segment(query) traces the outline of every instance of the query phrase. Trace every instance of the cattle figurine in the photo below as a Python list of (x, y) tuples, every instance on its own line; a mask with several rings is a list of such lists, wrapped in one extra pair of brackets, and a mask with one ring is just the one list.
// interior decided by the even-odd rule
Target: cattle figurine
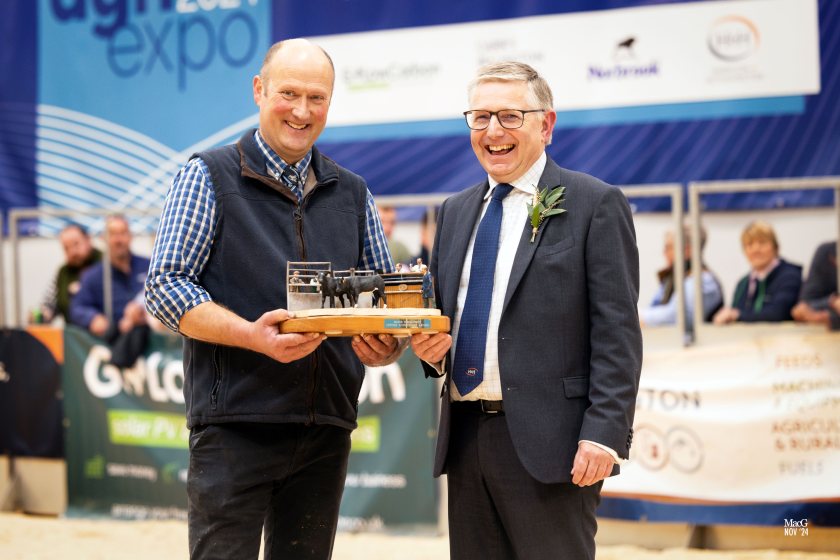
[(355, 303), (345, 284), (343, 279), (334, 278), (329, 270), (319, 273), (318, 278), (320, 286), (321, 298), (321, 307), (324, 308), (326, 300), (329, 296), (330, 302), (330, 307), (335, 309), (335, 298), (337, 297), (342, 308), (347, 307), (344, 302), (344, 298), (347, 297), (348, 303), (351, 306)]
[(376, 308), (380, 307), (380, 302), (384, 305), (385, 286), (384, 281), (380, 275), (360, 276), (362, 275), (354, 275), (343, 279), (343, 283), (349, 286), (348, 295), (353, 307), (357, 306), (359, 294), (366, 292), (371, 292), (372, 296), (372, 307)]

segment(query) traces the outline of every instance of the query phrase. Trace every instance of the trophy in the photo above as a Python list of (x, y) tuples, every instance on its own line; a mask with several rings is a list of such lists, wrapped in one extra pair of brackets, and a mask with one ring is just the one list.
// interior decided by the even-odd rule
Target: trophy
[(441, 315), (434, 302), (434, 281), (427, 267), (418, 262), (409, 272), (379, 274), (369, 271), (351, 269), (339, 271), (333, 269), (330, 262), (287, 262), (286, 278), (288, 310), (294, 312), (295, 317), (282, 322), (279, 329), (284, 333), (320, 332), (330, 336), (347, 336), (385, 333), (400, 337), (416, 333), (448, 332), (450, 327), (449, 317)]

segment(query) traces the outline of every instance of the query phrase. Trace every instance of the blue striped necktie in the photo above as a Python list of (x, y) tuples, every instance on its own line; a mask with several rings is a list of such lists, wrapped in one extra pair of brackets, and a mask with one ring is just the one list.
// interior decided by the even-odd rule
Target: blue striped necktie
[(496, 186), (476, 234), (473, 249), (467, 295), (458, 330), (452, 377), (460, 395), (464, 396), (473, 390), (482, 382), (489, 315), (491, 305), (496, 261), (498, 252), (503, 209), (502, 200), (513, 190), (511, 185), (502, 183)]
[(302, 177), (293, 165), (287, 165), (284, 170), (280, 178), (292, 191), (298, 199), (298, 203), (302, 201), (303, 193), (303, 184)]

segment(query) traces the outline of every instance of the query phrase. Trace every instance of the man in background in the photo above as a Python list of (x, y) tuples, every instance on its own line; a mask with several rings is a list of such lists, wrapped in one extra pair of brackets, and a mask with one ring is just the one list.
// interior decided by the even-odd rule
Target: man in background
[(837, 295), (837, 242), (832, 241), (820, 244), (813, 255), (809, 269), (808, 276), (802, 287), (798, 302), (792, 310), (792, 316), (796, 322), (824, 325), (833, 330), (840, 330), (840, 299)]
[(144, 310), (134, 299), (142, 291), (149, 266), (149, 258), (132, 254), (131, 249), (132, 234), (127, 219), (120, 215), (111, 215), (106, 220), (106, 228), (109, 263), (111, 275), (111, 306), (113, 317), (106, 317), (103, 271), (104, 263), (100, 262), (85, 270), (81, 277), (79, 290), (71, 305), (70, 318), (72, 323), (87, 329), (93, 335), (112, 342), (121, 334), (127, 333), (137, 326), (144, 325), (146, 321)]
[(80, 277), (83, 271), (95, 263), (99, 262), (102, 256), (101, 252), (93, 246), (88, 232), (81, 224), (72, 223), (65, 226), (59, 234), (59, 239), (65, 255), (65, 262), (58, 270), (40, 306), (30, 318), (30, 322), (37, 323), (48, 323), (61, 316), (66, 325), (70, 323), (70, 304), (72, 299), (78, 292), (80, 288)]

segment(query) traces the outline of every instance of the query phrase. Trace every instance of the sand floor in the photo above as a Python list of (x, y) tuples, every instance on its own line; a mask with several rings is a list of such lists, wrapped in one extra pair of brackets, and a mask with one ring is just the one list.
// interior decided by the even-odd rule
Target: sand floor
[[(176, 521), (121, 521), (72, 519), (2, 513), (0, 517), (0, 560), (186, 560), (187, 531), (185, 523)], [(365, 533), (356, 534), (340, 533), (336, 540), (334, 560), (439, 560), (448, 558), (447, 539), (442, 536), (412, 536)], [(598, 549), (597, 560), (840, 560), (839, 554), (767, 551), (707, 551), (676, 549), (656, 551), (626, 546), (603, 546)]]

